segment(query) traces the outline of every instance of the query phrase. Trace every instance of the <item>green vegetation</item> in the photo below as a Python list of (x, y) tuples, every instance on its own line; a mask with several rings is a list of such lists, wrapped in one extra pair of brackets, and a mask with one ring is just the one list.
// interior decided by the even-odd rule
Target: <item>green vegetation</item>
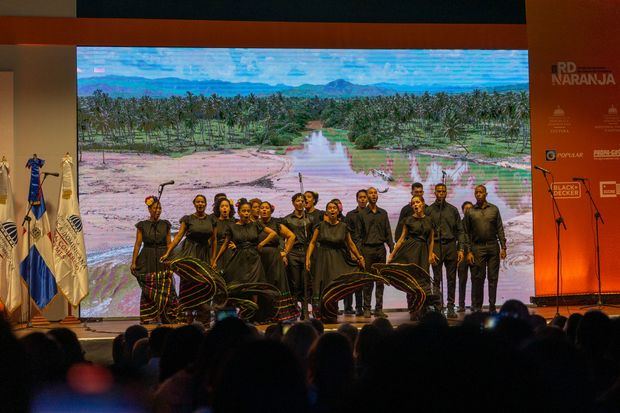
[(474, 154), (480, 157), (500, 158), (529, 153), (529, 98), (526, 92), (489, 93), (482, 91), (450, 95), (445, 93), (351, 98), (286, 97), (281, 94), (258, 97), (253, 95), (230, 97), (195, 95), (188, 92), (184, 97), (174, 96), (158, 99), (145, 96), (138, 98), (113, 98), (98, 90), (92, 96), (78, 98), (79, 150), (100, 150), (105, 158), (105, 151), (132, 151), (164, 154), (177, 156), (197, 151), (241, 148), (248, 146), (280, 149), (301, 143), (308, 121), (320, 120), (326, 128), (331, 128), (330, 139), (346, 143), (351, 148), (362, 150), (373, 148), (409, 151), (414, 149), (449, 150), (465, 155)]

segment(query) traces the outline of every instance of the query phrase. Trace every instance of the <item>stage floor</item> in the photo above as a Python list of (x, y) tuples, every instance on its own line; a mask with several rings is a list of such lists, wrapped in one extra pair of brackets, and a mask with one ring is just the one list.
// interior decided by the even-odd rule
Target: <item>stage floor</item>
[[(63, 327), (69, 328), (76, 333), (86, 354), (86, 358), (90, 361), (106, 365), (112, 363), (112, 341), (117, 335), (122, 333), (130, 326), (138, 323), (138, 319), (107, 320), (96, 322), (84, 322), (73, 325), (65, 325), (58, 323), (51, 323), (49, 327), (27, 328), (17, 325), (14, 330), (18, 338), (36, 331), (45, 332), (52, 328)], [(360, 328), (375, 319), (352, 316), (342, 316), (338, 317), (337, 324), (325, 324), (325, 331), (335, 331), (342, 323), (350, 323)], [(397, 310), (386, 310), (388, 318), (394, 327), (406, 323), (410, 323), (409, 312)], [(556, 315), (556, 307), (530, 307), (530, 313), (541, 315), (550, 321)], [(589, 310), (576, 306), (564, 306), (560, 308), (560, 315), (568, 316), (573, 313), (583, 313)], [(600, 309), (611, 317), (620, 316), (620, 308), (604, 306)], [(464, 313), (458, 313), (459, 319), (448, 320), (451, 325), (458, 325), (469, 312)], [(261, 331), (266, 330), (266, 325), (256, 326)], [(155, 329), (157, 325), (147, 325), (147, 329)]]

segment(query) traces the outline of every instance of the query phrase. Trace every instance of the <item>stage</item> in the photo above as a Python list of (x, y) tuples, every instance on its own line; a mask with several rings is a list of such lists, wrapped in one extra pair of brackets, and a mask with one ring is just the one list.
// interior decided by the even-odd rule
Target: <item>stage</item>
[[(120, 319), (98, 321), (90, 321), (72, 325), (66, 325), (55, 322), (45, 328), (27, 328), (17, 325), (14, 331), (18, 338), (36, 331), (45, 332), (53, 328), (66, 327), (74, 331), (78, 337), (89, 361), (106, 365), (112, 363), (112, 341), (119, 334), (123, 333), (127, 327), (138, 323), (138, 318)], [(350, 323), (359, 328), (373, 321), (375, 318), (369, 318), (340, 315), (337, 324), (325, 324), (325, 331), (335, 331), (341, 324)], [(407, 323), (412, 323), (409, 319), (409, 313), (403, 310), (386, 310), (388, 318), (394, 327)], [(556, 315), (556, 307), (540, 307), (530, 306), (530, 314), (539, 314), (549, 321)], [(576, 306), (561, 306), (560, 314), (567, 317), (574, 313), (583, 313), (589, 310)], [(603, 306), (601, 310), (611, 317), (620, 317), (620, 308)], [(458, 313), (459, 319), (448, 319), (450, 325), (458, 325), (469, 312)], [(268, 325), (261, 325), (256, 327), (262, 332), (266, 329)], [(150, 330), (154, 329), (158, 325), (146, 325), (145, 327)], [(174, 327), (181, 325), (170, 325)]]

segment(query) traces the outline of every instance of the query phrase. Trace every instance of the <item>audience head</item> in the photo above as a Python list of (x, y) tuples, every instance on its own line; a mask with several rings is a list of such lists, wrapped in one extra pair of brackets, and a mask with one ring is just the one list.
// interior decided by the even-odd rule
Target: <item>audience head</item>
[(64, 355), (64, 358), (66, 369), (75, 364), (84, 362), (84, 353), (77, 336), (72, 330), (65, 328), (55, 328), (50, 330), (47, 334), (55, 340), (60, 347)]
[(520, 301), (514, 299), (510, 299), (505, 302), (501, 307), (499, 312), (500, 316), (505, 317), (509, 317), (523, 320), (527, 320), (529, 317), (529, 311), (526, 305)]
[(589, 356), (593, 358), (600, 358), (604, 355), (608, 348), (610, 341), (611, 322), (608, 316), (602, 312), (597, 310), (591, 310), (586, 313), (577, 328), (576, 335), (576, 346), (583, 351)]
[(194, 362), (204, 336), (200, 330), (192, 325), (187, 325), (175, 329), (169, 333), (166, 339), (160, 361), (160, 372), (159, 381), (162, 382), (173, 375), (177, 372), (187, 367)]
[(307, 359), (310, 349), (319, 336), (316, 330), (310, 322), (300, 322), (291, 326), (283, 337), (283, 343), (288, 346), (299, 359), (304, 367), (306, 366)]
[(173, 328), (165, 326), (160, 326), (151, 331), (149, 339), (149, 344), (151, 355), (151, 357), (161, 357), (163, 350), (166, 338), (173, 330)]
[(343, 323), (338, 327), (337, 332), (343, 335), (348, 339), (352, 349), (353, 349), (358, 335), (358, 328), (353, 325), (349, 323)]

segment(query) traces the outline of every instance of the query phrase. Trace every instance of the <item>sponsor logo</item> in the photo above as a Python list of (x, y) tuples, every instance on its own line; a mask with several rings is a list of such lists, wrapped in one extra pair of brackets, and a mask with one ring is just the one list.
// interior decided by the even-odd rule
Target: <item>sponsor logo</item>
[(545, 152), (545, 161), (554, 161), (564, 159), (570, 159), (575, 158), (579, 159), (583, 158), (583, 152), (559, 152), (554, 149), (546, 149)]
[(551, 80), (553, 86), (607, 86), (616, 84), (613, 72), (609, 68), (603, 67), (598, 67), (578, 66), (575, 62), (569, 61), (561, 61), (551, 66)]
[(558, 199), (573, 199), (581, 197), (581, 186), (579, 182), (554, 182), (552, 185), (552, 189), (554, 197)]
[(599, 183), (600, 187), (600, 198), (615, 198), (619, 196), (620, 192), (620, 185), (615, 181), (602, 181)]
[(596, 160), (619, 160), (620, 158), (620, 148), (616, 148), (618, 149), (597, 149), (593, 150), (593, 159)]

